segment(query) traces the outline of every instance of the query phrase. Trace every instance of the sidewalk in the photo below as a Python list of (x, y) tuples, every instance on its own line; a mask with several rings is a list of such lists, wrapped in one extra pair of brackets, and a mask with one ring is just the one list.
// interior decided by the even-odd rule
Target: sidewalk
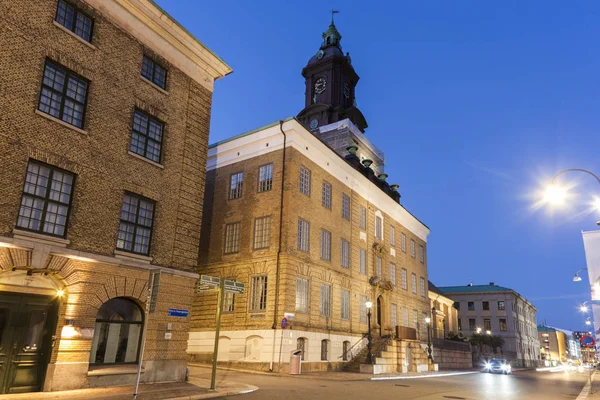
[[(211, 380), (200, 378), (190, 377), (189, 383), (172, 383), (150, 384), (140, 385), (137, 400), (185, 400), (206, 399), (248, 393), (258, 389), (258, 387), (242, 383), (225, 381), (217, 382), (217, 388), (214, 392), (209, 390)], [(57, 392), (44, 392), (2, 395), (2, 400), (61, 400), (65, 399), (72, 400), (131, 400), (133, 396), (134, 386), (124, 386), (120, 387), (82, 389)]]

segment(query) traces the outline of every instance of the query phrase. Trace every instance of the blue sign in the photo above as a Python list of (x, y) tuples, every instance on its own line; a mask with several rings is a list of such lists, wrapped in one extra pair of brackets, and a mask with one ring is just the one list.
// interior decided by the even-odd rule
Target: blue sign
[(287, 318), (284, 317), (281, 322), (281, 325), (282, 329), (285, 329), (288, 324), (288, 322)]
[(189, 313), (189, 310), (188, 310), (169, 308), (168, 311), (168, 316), (181, 317), (188, 317)]

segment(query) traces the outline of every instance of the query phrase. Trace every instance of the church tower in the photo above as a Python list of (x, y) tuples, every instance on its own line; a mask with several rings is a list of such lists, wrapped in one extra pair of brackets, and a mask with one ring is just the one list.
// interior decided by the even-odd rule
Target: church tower
[(363, 133), (368, 126), (366, 120), (360, 110), (356, 107), (355, 92), (355, 87), (358, 82), (359, 78), (351, 64), (351, 59), (349, 53), (344, 54), (340, 43), (342, 37), (335, 26), (332, 14), (332, 21), (329, 27), (322, 35), (323, 41), (317, 53), (312, 56), (302, 71), (306, 86), (305, 97), (305, 108), (297, 115), (297, 119), (308, 129), (313, 131), (319, 127), (349, 118)]

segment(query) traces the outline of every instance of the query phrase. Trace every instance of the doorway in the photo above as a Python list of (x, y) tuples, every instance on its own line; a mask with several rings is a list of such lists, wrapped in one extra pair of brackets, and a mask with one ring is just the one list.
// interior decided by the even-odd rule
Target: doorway
[(382, 299), (380, 295), (377, 299), (377, 314), (376, 316), (377, 320), (377, 324), (379, 327), (379, 333), (381, 338), (382, 334)]
[(50, 354), (52, 349), (52, 336), (55, 329), (58, 315), (58, 302), (54, 296), (46, 296), (15, 294), (5, 292), (0, 294), (0, 394), (34, 392), (42, 389)]

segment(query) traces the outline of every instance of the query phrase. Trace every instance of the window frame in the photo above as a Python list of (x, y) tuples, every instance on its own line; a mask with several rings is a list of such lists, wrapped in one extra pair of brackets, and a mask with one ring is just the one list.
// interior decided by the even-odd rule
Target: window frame
[(395, 248), (396, 241), (395, 238), (396, 237), (395, 232), (396, 231), (394, 226), (392, 225), (390, 225), (390, 246), (394, 248)]
[(424, 247), (421, 245), (419, 245), (419, 257), (420, 263), (424, 264), (424, 257), (425, 259), (424, 252)]
[(362, 275), (366, 276), (367, 275), (368, 267), (368, 258), (366, 249), (360, 248), (359, 249), (359, 274)]
[(340, 255), (340, 265), (342, 268), (349, 269), (350, 267), (350, 256), (351, 254), (350, 243), (347, 239), (341, 238)]
[[(236, 172), (230, 174), (228, 182), (228, 200), (234, 200), (239, 199), (243, 197), (245, 175), (243, 170)], [(238, 178), (237, 179), (236, 183), (236, 187), (234, 190), (232, 187), (234, 177)], [(240, 182), (239, 176), (241, 176), (241, 180)]]
[(468, 301), (467, 304), (467, 311), (475, 311), (475, 303), (472, 301)]
[(378, 256), (375, 256), (375, 276), (376, 276), (381, 279), (383, 279), (383, 265), (382, 267), (383, 262), (382, 257)]
[[(121, 208), (119, 211), (119, 232), (120, 230), (121, 223), (132, 224), (134, 225), (134, 230), (132, 238), (132, 250), (129, 250), (115, 246), (118, 250), (140, 255), (149, 256), (151, 252), (152, 240), (154, 232), (154, 224), (156, 216), (157, 210), (157, 202), (154, 200), (132, 192), (124, 191), (121, 203)], [(153, 205), (151, 223), (150, 228), (149, 226), (150, 233), (148, 241), (148, 253), (143, 253), (134, 251), (135, 245), (135, 239), (137, 235), (137, 229), (140, 224), (138, 223), (139, 217), (139, 202), (143, 200)], [(139, 199), (138, 200), (138, 206), (136, 214), (136, 219), (135, 223), (121, 219), (121, 215), (123, 202), (125, 195)], [(117, 244), (119, 239), (117, 233)], [(144, 228), (148, 228), (148, 227), (142, 225)]]
[(332, 209), (332, 193), (333, 195), (332, 185), (328, 182), (324, 180), (322, 183), (322, 195), (321, 202), (322, 206), (331, 211)]
[(301, 164), (299, 174), (299, 191), (307, 197), (311, 197), (312, 187), (312, 174), (311, 170)]
[(395, 288), (396, 284), (396, 264), (391, 262), (390, 263), (390, 270), (389, 275), (390, 281), (394, 286)]
[(351, 217), (351, 201), (349, 196), (344, 193), (342, 193), (342, 201), (341, 214), (342, 218), (348, 221), (350, 221)]
[[(83, 40), (88, 43), (92, 44), (92, 40), (94, 31), (95, 20), (87, 13), (81, 10), (80, 8), (65, 0), (58, 0), (57, 3), (54, 21), (67, 30), (71, 32), (79, 38)], [(72, 29), (64, 25), (58, 21), (58, 15), (59, 7), (61, 2), (65, 4), (65, 6), (73, 8), (73, 18), (71, 21), (72, 25)], [(90, 20), (90, 29), (89, 40), (83, 37), (76, 33), (76, 23), (78, 14), (82, 15), (86, 18)]]
[[(351, 317), (351, 295), (350, 290), (343, 288), (341, 289), (340, 300), (341, 301), (340, 308), (340, 319), (345, 321), (349, 321)], [(345, 299), (345, 296), (347, 296), (347, 299)]]
[[(295, 312), (308, 313), (310, 312), (310, 279), (303, 277), (296, 277), (296, 295)], [(302, 298), (305, 294), (304, 303), (305, 301), (305, 308), (299, 308), (298, 296), (300, 293)], [(300, 281), (303, 286), (305, 283), (306, 287), (304, 288), (299, 286)], [(300, 292), (299, 293), (299, 289), (304, 289), (304, 292)], [(300, 303), (302, 303), (302, 299), (301, 299)]]
[[(322, 317), (331, 318), (331, 309), (332, 287), (330, 284), (322, 283), (320, 286), (320, 316)], [(327, 298), (324, 297), (324, 288), (327, 295)], [(323, 300), (326, 299), (326, 302)]]
[(363, 206), (360, 206), (359, 217), (359, 228), (365, 230), (367, 229), (367, 208)]
[(500, 301), (497, 301), (497, 310), (502, 311), (506, 311), (506, 305), (504, 300)]
[(484, 311), (488, 311), (490, 310), (490, 306), (489, 301), (482, 301), (482, 310)]
[(380, 240), (383, 240), (384, 236), (383, 231), (383, 226), (384, 222), (383, 217), (376, 214), (375, 217), (375, 237)]
[(416, 244), (414, 240), (415, 239), (411, 239), (410, 241), (411, 249), (411, 256), (412, 258), (416, 258)]
[(426, 297), (426, 290), (425, 279), (426, 278), (420, 277), (420, 293), (421, 297)]
[[(271, 237), (270, 237), (272, 221), (272, 216), (270, 215), (254, 218), (253, 231), (253, 250), (262, 250), (270, 248), (270, 241)], [(257, 247), (257, 223), (262, 220), (262, 240), (259, 247)], [(268, 230), (266, 227), (268, 225)]]
[(402, 268), (401, 273), (401, 285), (402, 289), (408, 291), (408, 272), (406, 268)]
[[(129, 151), (139, 156), (156, 163), (161, 164), (163, 160), (163, 148), (165, 132), (165, 122), (146, 112), (136, 107), (134, 110), (132, 121), (130, 138)], [(145, 132), (135, 130), (136, 133), (143, 136), (145, 140), (145, 142), (143, 154), (138, 153), (132, 149), (133, 134), (134, 130), (135, 122), (135, 118), (138, 113), (145, 116), (148, 120), (147, 126)], [(158, 142), (159, 146), (159, 155), (158, 160), (151, 159), (148, 155), (148, 146), (150, 140)], [(161, 134), (160, 141), (150, 138), (150, 124), (151, 120), (161, 126)]]
[[(270, 191), (273, 189), (273, 174), (274, 170), (273, 163), (270, 163), (259, 166), (258, 170), (257, 185), (257, 193), (262, 193)], [(266, 168), (267, 173), (271, 177), (261, 182), (261, 169)]]
[[(250, 294), (248, 304), (248, 312), (264, 312), (267, 310), (268, 300), (268, 274), (250, 275)], [(256, 293), (255, 292), (255, 282), (259, 282), (259, 278), (265, 278), (261, 281), (264, 285), (264, 288), (261, 288), (261, 292), (258, 297), (259, 308), (255, 308)], [(260, 302), (261, 303), (260, 299), (264, 291), (264, 308), (261, 308)]]
[[(310, 253), (310, 222), (302, 218), (298, 218), (297, 246), (297, 250), (307, 253)], [(306, 227), (306, 232), (304, 236), (301, 236), (301, 231), (302, 233), (304, 227)], [(304, 243), (307, 246), (303, 246)]]
[(332, 253), (332, 233), (325, 229), (321, 228), (320, 233), (321, 231), (320, 238), (320, 259), (331, 263)]
[[(142, 61), (142, 67), (140, 70), (140, 76), (149, 82), (166, 91), (167, 90), (168, 74), (168, 70), (163, 65), (158, 62), (152, 57), (146, 54), (143, 54)], [(145, 59), (148, 59), (152, 64), (152, 76), (153, 77), (149, 78), (143, 75), (143, 67)], [(155, 81), (156, 70), (156, 66), (157, 66), (164, 70), (164, 86), (160, 84)]]
[[(226, 255), (239, 253), (240, 249), (241, 235), (241, 221), (234, 221), (236, 222), (225, 223), (224, 230), (223, 229), (224, 234), (223, 238), (223, 254)], [(237, 241), (232, 242), (232, 249), (235, 248), (235, 250), (228, 251), (228, 231), (229, 227), (233, 227), (237, 225)], [(232, 239), (236, 237), (234, 236)]]
[[(508, 331), (508, 327), (507, 320), (506, 318), (499, 318), (499, 330), (502, 332), (506, 332)], [(504, 328), (504, 329), (501, 328), (505, 327)]]
[[(475, 331), (476, 329), (476, 324), (477, 326), (476, 319), (474, 318), (470, 318), (468, 319), (469, 323), (469, 331)], [(472, 324), (470, 323), (473, 322)]]
[(415, 273), (412, 273), (411, 276), (411, 289), (412, 293), (416, 295), (417, 293), (417, 277)]
[(406, 253), (406, 234), (402, 232), (401, 233), (401, 248), (402, 252)]

